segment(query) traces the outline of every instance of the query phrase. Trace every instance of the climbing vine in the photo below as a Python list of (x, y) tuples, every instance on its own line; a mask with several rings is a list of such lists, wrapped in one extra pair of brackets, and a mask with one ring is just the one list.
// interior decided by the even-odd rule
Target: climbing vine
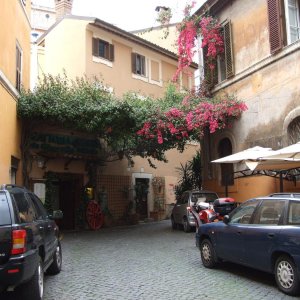
[(181, 23), (178, 24), (177, 28), (179, 32), (177, 43), (178, 47), (178, 55), (179, 57), (177, 70), (173, 78), (174, 81), (177, 81), (179, 74), (185, 70), (190, 66), (193, 61), (193, 58), (196, 51), (196, 40), (199, 35), (202, 39), (202, 44), (200, 45), (202, 48), (207, 47), (206, 56), (206, 60), (207, 58), (209, 68), (213, 70), (215, 66), (214, 62), (219, 54), (224, 53), (224, 44), (223, 37), (221, 31), (221, 26), (217, 19), (216, 19), (211, 16), (203, 16), (191, 15), (191, 10), (195, 5), (195, 1), (191, 5), (187, 4), (184, 10), (184, 17)]

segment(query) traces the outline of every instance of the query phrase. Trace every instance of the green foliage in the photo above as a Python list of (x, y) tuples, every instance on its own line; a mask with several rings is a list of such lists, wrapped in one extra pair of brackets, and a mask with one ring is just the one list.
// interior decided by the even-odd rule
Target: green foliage
[(175, 192), (176, 198), (180, 197), (183, 192), (187, 190), (196, 189), (201, 189), (202, 183), (202, 167), (200, 151), (197, 151), (196, 155), (189, 161), (183, 165), (181, 163), (181, 167), (177, 169), (179, 173), (180, 178), (177, 185), (175, 187)]
[(175, 87), (170, 85), (167, 90), (165, 97), (161, 99), (143, 98), (133, 92), (127, 93), (121, 100), (108, 92), (104, 84), (97, 78), (89, 79), (85, 77), (74, 80), (70, 80), (66, 74), (57, 76), (46, 75), (42, 78), (36, 88), (32, 91), (22, 91), (18, 102), (18, 116), (27, 124), (34, 124), (34, 126), (28, 126), (33, 130), (41, 124), (55, 125), (61, 128), (68, 129), (77, 130), (94, 134), (106, 141), (107, 146), (111, 152), (116, 153), (122, 151), (129, 159), (134, 155), (140, 155), (144, 157), (153, 157), (159, 160), (165, 160), (164, 153), (166, 150), (171, 149), (174, 145), (160, 145), (155, 141), (147, 141), (135, 133), (142, 127), (146, 120), (153, 118), (175, 105), (179, 105), (185, 95), (177, 92)]
[(46, 172), (45, 175), (45, 187), (46, 193), (45, 198), (45, 202), (44, 206), (49, 214), (52, 214), (53, 212), (53, 197), (55, 189), (54, 185), (53, 184), (56, 180), (57, 182), (57, 176), (52, 172)]
[(206, 98), (200, 98), (195, 95), (186, 93), (179, 93), (174, 85), (170, 84), (163, 98), (156, 99), (149, 97), (142, 97), (134, 92), (129, 92), (120, 99), (108, 92), (104, 84), (97, 78), (89, 79), (85, 77), (71, 80), (64, 74), (60, 76), (45, 75), (35, 89), (21, 92), (17, 106), (18, 115), (29, 130), (23, 130), (23, 145), (30, 139), (30, 133), (37, 129), (40, 125), (54, 125), (59, 128), (75, 130), (91, 133), (105, 142), (105, 148), (100, 159), (104, 161), (113, 156), (125, 156), (130, 160), (137, 155), (148, 159), (150, 166), (155, 167), (151, 159), (166, 161), (165, 151), (176, 148), (183, 152), (187, 140), (200, 140), (204, 128), (208, 126), (212, 132), (217, 129), (224, 128), (230, 118), (237, 118), (244, 108), (235, 100), (227, 97), (228, 101), (224, 101), (219, 105), (220, 101)]

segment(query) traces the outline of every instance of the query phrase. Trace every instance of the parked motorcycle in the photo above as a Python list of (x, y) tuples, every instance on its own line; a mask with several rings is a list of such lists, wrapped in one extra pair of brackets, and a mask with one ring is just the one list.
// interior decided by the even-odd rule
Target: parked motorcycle
[(219, 198), (213, 201), (212, 203), (202, 202), (197, 203), (193, 206), (189, 208), (196, 221), (196, 229), (202, 224), (214, 222), (221, 220), (223, 220), (224, 215), (229, 214), (237, 205), (234, 199), (229, 197), (225, 197), (227, 198)]
[[(202, 224), (214, 222), (219, 222), (217, 221), (223, 220), (223, 217), (228, 214), (235, 208), (236, 208), (237, 204), (233, 198), (227, 197), (225, 198), (219, 198), (215, 200), (211, 203), (207, 202), (201, 202), (197, 203), (189, 208), (190, 212), (191, 212), (195, 219), (196, 227), (196, 234), (198, 230), (198, 229), (201, 225)], [(198, 248), (197, 241), (198, 241), (196, 238), (196, 245)]]

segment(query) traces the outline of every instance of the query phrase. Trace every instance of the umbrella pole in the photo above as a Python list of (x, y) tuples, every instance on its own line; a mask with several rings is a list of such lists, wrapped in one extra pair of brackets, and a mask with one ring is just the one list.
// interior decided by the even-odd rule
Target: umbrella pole
[(280, 180), (280, 192), (283, 192), (283, 175), (281, 170), (279, 173), (280, 178), (279, 176)]
[(228, 178), (226, 175), (225, 184), (225, 197), (228, 197)]

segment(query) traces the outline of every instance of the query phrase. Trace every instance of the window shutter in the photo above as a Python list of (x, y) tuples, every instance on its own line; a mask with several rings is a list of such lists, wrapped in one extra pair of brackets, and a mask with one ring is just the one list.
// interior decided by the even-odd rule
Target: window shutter
[(92, 55), (95, 56), (99, 56), (99, 39), (95, 38), (93, 38), (92, 41)]
[(131, 57), (132, 55), (132, 73), (136, 74), (136, 53), (132, 53)]
[(224, 41), (225, 58), (226, 68), (226, 78), (230, 78), (230, 77), (234, 76), (234, 67), (233, 60), (232, 41), (231, 22), (229, 21), (223, 25)]
[(146, 64), (145, 60), (145, 56), (141, 56), (141, 75), (144, 75), (145, 77), (146, 72), (145, 71), (146, 67), (145, 62)]
[(272, 54), (274, 53), (283, 47), (282, 32), (281, 28), (280, 15), (280, 10), (281, 6), (280, 5), (280, 0), (269, 0), (267, 1), (268, 7), (269, 33), (270, 49)]
[(109, 55), (108, 59), (111, 61), (114, 61), (114, 45), (110, 44), (109, 45), (109, 54), (107, 55)]
[(208, 88), (212, 88), (216, 83), (217, 85), (218, 79), (217, 66), (217, 62), (216, 59), (213, 63), (214, 65), (214, 69), (210, 69), (209, 62), (207, 56), (207, 54), (208, 50), (206, 45), (203, 49), (204, 70), (204, 75), (206, 83), (208, 87)]

